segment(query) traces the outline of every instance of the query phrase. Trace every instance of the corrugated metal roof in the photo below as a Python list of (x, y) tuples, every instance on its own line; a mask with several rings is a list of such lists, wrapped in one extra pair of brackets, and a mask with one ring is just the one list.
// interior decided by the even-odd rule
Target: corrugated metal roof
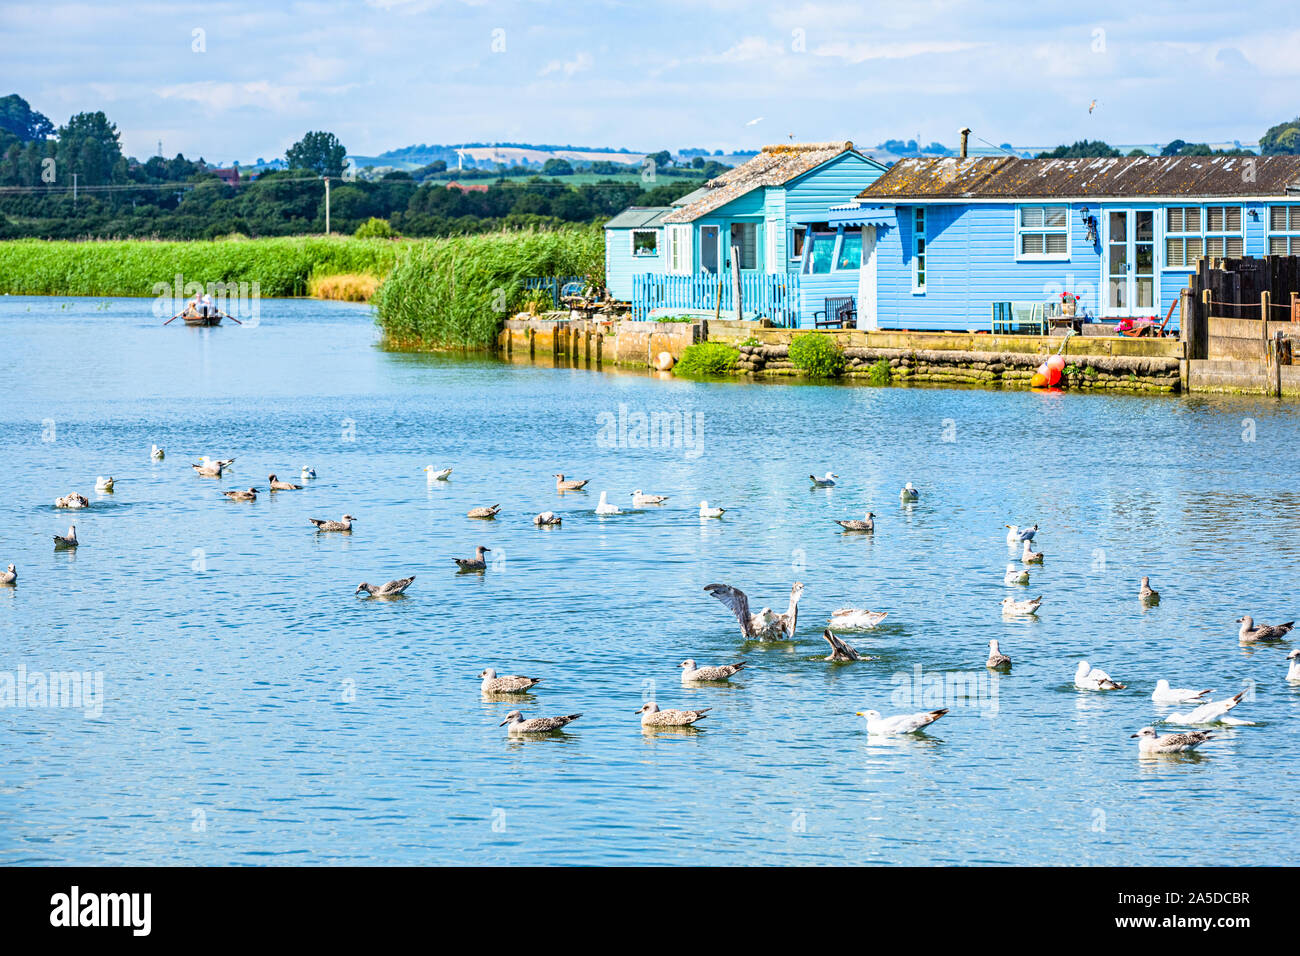
[(658, 226), (663, 218), (674, 207), (629, 207), (616, 215), (605, 223), (605, 228), (636, 228)]
[(902, 159), (858, 196), (870, 200), (965, 198), (971, 199), (1054, 198), (1284, 196), (1300, 182), (1300, 156), (1180, 156), (1060, 159), (980, 158)]
[(696, 191), (700, 195), (690, 203), (674, 210), (665, 219), (665, 223), (687, 223), (717, 209), (759, 187), (782, 185), (823, 163), (853, 149), (852, 141), (826, 143), (781, 144), (764, 147), (757, 156), (705, 183), (704, 187)]

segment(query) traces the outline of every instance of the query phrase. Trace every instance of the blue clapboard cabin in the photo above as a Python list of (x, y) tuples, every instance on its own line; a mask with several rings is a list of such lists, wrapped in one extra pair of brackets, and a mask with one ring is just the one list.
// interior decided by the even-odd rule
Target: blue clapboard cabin
[(990, 330), (994, 303), (1013, 303), (1018, 316), (1032, 316), (1032, 305), (1058, 305), (1062, 291), (1079, 295), (1080, 312), (1095, 320), (1165, 319), (1200, 258), (1300, 254), (1300, 156), (1235, 157), (1214, 156), (1052, 159), (988, 158), (901, 159), (854, 200), (831, 211), (832, 227), (871, 220), (858, 293), (860, 328), (927, 330)]
[(740, 274), (745, 317), (764, 315), (785, 326), (811, 326), (829, 297), (857, 295), (862, 227), (849, 223), (833, 225), (828, 221), (830, 206), (848, 202), (884, 172), (885, 166), (855, 151), (851, 142), (767, 146), (754, 158), (721, 175), (668, 207), (626, 209), (606, 225), (606, 272), (610, 294), (632, 303), (635, 319), (676, 312), (713, 312), (721, 289), (723, 316), (734, 316), (732, 247)]

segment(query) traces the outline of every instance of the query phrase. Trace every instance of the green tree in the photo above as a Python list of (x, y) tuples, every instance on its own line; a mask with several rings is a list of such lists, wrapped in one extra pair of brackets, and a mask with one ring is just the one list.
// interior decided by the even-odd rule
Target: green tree
[(57, 163), (60, 182), (71, 183), (71, 173), (77, 173), (81, 185), (102, 185), (125, 180), (126, 164), (120, 147), (120, 134), (115, 124), (110, 122), (102, 111), (75, 114), (66, 125), (58, 129)]
[(573, 166), (566, 160), (562, 158), (550, 158), (545, 161), (541, 171), (543, 175), (550, 176), (566, 176), (574, 174)]
[(21, 142), (46, 139), (55, 131), (49, 119), (39, 112), (32, 109), (25, 99), (15, 93), (0, 99), (0, 130), (11, 134)]
[(1070, 146), (1061, 145), (1050, 151), (1039, 153), (1037, 158), (1044, 159), (1098, 157), (1117, 157), (1121, 155), (1119, 151), (1103, 141), (1093, 141), (1083, 140), (1076, 142)]
[(1300, 154), (1300, 116), (1295, 119), (1278, 124), (1270, 128), (1260, 139), (1261, 152), (1265, 155), (1280, 154)]
[(341, 176), (346, 155), (346, 149), (333, 133), (322, 131), (311, 131), (286, 151), (286, 160), (291, 169), (309, 170), (321, 176)]

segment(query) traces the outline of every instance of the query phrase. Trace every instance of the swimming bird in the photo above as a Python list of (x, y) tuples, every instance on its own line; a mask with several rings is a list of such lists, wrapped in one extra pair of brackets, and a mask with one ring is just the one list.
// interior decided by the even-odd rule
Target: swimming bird
[(533, 520), (534, 524), (540, 527), (560, 527), (562, 519), (552, 511), (545, 511), (535, 516)]
[(835, 610), (827, 623), (832, 627), (854, 630), (874, 628), (888, 616), (888, 612), (878, 612), (865, 609), (845, 607)]
[(1145, 755), (1191, 751), (1212, 738), (1214, 733), (1207, 731), (1197, 731), (1159, 735), (1153, 727), (1148, 726), (1130, 737), (1139, 739), (1139, 753)]
[(588, 483), (590, 479), (580, 480), (566, 479), (563, 473), (559, 473), (552, 476), (556, 478), (556, 487), (557, 491), (580, 490)]
[(1293, 629), (1295, 621), (1274, 626), (1262, 625), (1255, 627), (1252, 616), (1245, 616), (1236, 620), (1242, 625), (1239, 631), (1239, 642), (1244, 643), (1254, 643), (1261, 642), (1268, 643), (1280, 641)]
[[(1287, 656), (1290, 663), (1286, 680), (1292, 683), (1300, 683), (1300, 648), (1292, 650)], [(11, 571), (13, 566), (10, 565)]]
[(1184, 714), (1171, 714), (1164, 718), (1164, 722), (1187, 725), (1208, 724), (1220, 721), (1226, 714), (1240, 703), (1248, 692), (1244, 690), (1231, 697), (1216, 701), (1209, 701)]
[(1154, 604), (1160, 602), (1160, 594), (1149, 586), (1149, 576), (1143, 576), (1141, 580), (1140, 593), (1139, 591), (1140, 600), (1145, 603)]
[(847, 531), (862, 532), (874, 532), (874, 512), (867, 511), (863, 520), (852, 519), (836, 520), (836, 523)]
[(1212, 693), (1212, 689), (1198, 690), (1183, 688), (1171, 688), (1167, 679), (1159, 679), (1152, 695), (1152, 700), (1157, 704), (1206, 703), (1203, 699), (1206, 695)]
[(1028, 585), (1030, 578), (1030, 574), (1028, 569), (1017, 569), (1014, 564), (1009, 563), (1006, 568), (1004, 579), (1004, 583), (1008, 585)]
[(509, 725), (508, 733), (512, 735), (531, 733), (547, 733), (559, 730), (580, 717), (582, 714), (527, 719), (523, 718), (520, 711), (516, 710), (509, 713), (499, 726)]
[(633, 503), (634, 507), (640, 507), (663, 504), (668, 500), (668, 496), (652, 494), (647, 494), (639, 489), (632, 492)]
[[(848, 662), (865, 660), (862, 656), (854, 647), (827, 628), (823, 632), (823, 638), (830, 645), (831, 653), (824, 659), (833, 662)], [(865, 658), (870, 660), (875, 658)]]
[(475, 557), (467, 559), (457, 558), (452, 559), (457, 565), (461, 571), (484, 571), (487, 567), (484, 554), (492, 550), (479, 545), (476, 549)]
[(74, 548), (78, 547), (79, 543), (76, 532), (75, 524), (70, 526), (67, 536), (53, 535), (55, 548), (57, 550)]
[(700, 504), (699, 515), (702, 518), (721, 518), (726, 509), (719, 507), (709, 508), (708, 502), (702, 500)]
[(1074, 677), (1074, 683), (1077, 688), (1089, 690), (1108, 690), (1125, 689), (1126, 685), (1116, 682), (1105, 672), (1099, 669), (1091, 667), (1087, 661), (1080, 661)]
[(1006, 655), (1000, 652), (998, 640), (993, 639), (989, 641), (990, 654), (986, 662), (986, 668), (997, 670), (1008, 669), (1013, 665), (1011, 659)]
[(270, 491), (285, 490), (301, 490), (302, 485), (292, 483), (279, 480), (276, 474), (271, 474), (268, 478)]
[(228, 490), (220, 492), (225, 496), (234, 501), (255, 501), (258, 493), (258, 489), (251, 487), (246, 490)]
[(748, 598), (743, 591), (724, 584), (715, 583), (706, 586), (704, 590), (731, 609), (740, 623), (741, 633), (745, 640), (788, 640), (793, 639), (797, 623), (798, 604), (804, 587), (801, 582), (795, 582), (792, 587), (789, 608), (785, 614), (776, 614), (766, 606), (757, 614), (750, 614)]
[(643, 705), (636, 713), (641, 715), (641, 723), (643, 727), (681, 727), (691, 725), (705, 717), (711, 708), (706, 708), (699, 710), (660, 710), (656, 702), (650, 702)]
[(697, 666), (695, 659), (687, 659), (678, 666), (682, 669), (681, 679), (683, 683), (704, 682), (725, 682), (746, 666), (746, 661), (742, 660), (734, 664), (711, 666)]
[(467, 512), (467, 517), (477, 519), (493, 519), (499, 513), (500, 507), (499, 503), (489, 507), (476, 507)]
[(402, 594), (415, 579), (414, 575), (407, 578), (392, 580), (381, 586), (372, 585), (364, 582), (358, 585), (355, 593), (367, 592), (371, 597), (390, 597)]
[(1042, 595), (1034, 598), (1022, 601), (1017, 601), (1009, 597), (1005, 598), (1002, 602), (1002, 611), (1005, 616), (1026, 616), (1035, 615), (1042, 602)]
[(621, 509), (607, 501), (607, 492), (603, 491), (600, 494), (600, 498), (595, 510), (596, 515), (616, 515), (622, 513)]
[(17, 580), (16, 566), (10, 562), (6, 571), (0, 574), (0, 585), (12, 585), (16, 584)]
[(836, 480), (839, 476), (828, 470), (824, 478), (819, 478), (815, 475), (810, 475), (810, 480), (814, 487), (834, 487), (836, 484)]
[(1040, 552), (1033, 552), (1030, 541), (1026, 540), (1023, 543), (1023, 548), (1021, 558), (1022, 562), (1028, 564), (1041, 564), (1044, 560), (1044, 553)]
[(98, 492), (112, 492), (114, 488), (115, 480), (112, 476), (106, 478), (101, 476), (96, 478), (95, 490)]
[(506, 675), (498, 676), (494, 669), (488, 667), (477, 676), (481, 679), (480, 691), (484, 693), (495, 694), (523, 693), (529, 690), (542, 679), (516, 675)]
[(452, 473), (453, 469), (449, 467), (440, 469), (433, 465), (427, 465), (424, 470), (427, 473), (428, 481), (441, 480), (447, 480)]
[(165, 457), (165, 453), (164, 449), (155, 444), (151, 446), (150, 458), (155, 461), (162, 461)]
[(911, 482), (907, 482), (900, 492), (900, 499), (903, 501), (914, 501), (919, 500), (919, 491), (915, 488)]
[(77, 493), (71, 493), (65, 496), (55, 499), (55, 507), (59, 508), (76, 509), (82, 509), (89, 506), (89, 500), (85, 497)]
[(201, 456), (198, 463), (192, 463), (191, 467), (202, 477), (209, 477), (220, 478), (225, 470), (236, 459), (210, 461), (206, 456)]
[(314, 468), (307, 466), (303, 466), (300, 473), (300, 478), (305, 481), (315, 479), (317, 476)]
[(352, 515), (345, 514), (338, 521), (309, 518), (309, 522), (316, 526), (317, 531), (322, 532), (351, 532), (352, 528), (352, 523), (356, 520)]
[(1033, 525), (1035, 526), (1022, 528), (1015, 525), (1004, 525), (1008, 529), (1007, 540), (1009, 545), (1018, 545), (1020, 542), (1032, 540), (1038, 529), (1038, 524)]
[(917, 732), (936, 721), (948, 713), (948, 708), (938, 710), (888, 717), (884, 717), (876, 710), (856, 711), (856, 715), (866, 718), (869, 735), (897, 735)]

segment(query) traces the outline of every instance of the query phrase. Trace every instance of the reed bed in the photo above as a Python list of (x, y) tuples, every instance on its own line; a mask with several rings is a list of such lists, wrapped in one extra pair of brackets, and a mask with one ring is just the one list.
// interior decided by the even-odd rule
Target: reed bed
[(380, 278), (365, 274), (313, 276), (308, 283), (308, 294), (312, 298), (353, 302), (368, 302), (374, 295), (380, 284)]

